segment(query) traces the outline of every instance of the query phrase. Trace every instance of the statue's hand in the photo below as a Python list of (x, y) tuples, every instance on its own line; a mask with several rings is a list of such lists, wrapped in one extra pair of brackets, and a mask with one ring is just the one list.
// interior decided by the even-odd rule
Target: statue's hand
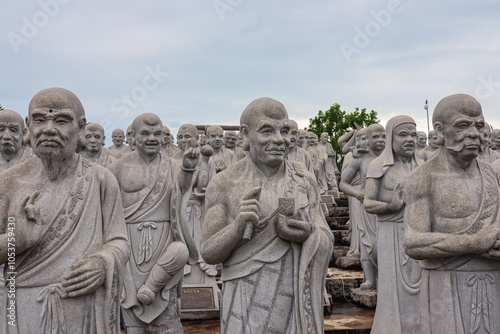
[(64, 276), (64, 280), (62, 283), (63, 288), (67, 294), (67, 297), (75, 297), (84, 295), (93, 292), (103, 285), (106, 275), (106, 265), (103, 259), (96, 257), (88, 257), (90, 258), (85, 258), (78, 261), (72, 265), (72, 270)]
[(185, 150), (185, 151), (183, 155), (182, 164), (183, 168), (188, 170), (192, 170), (195, 169), (198, 163), (198, 158), (200, 153), (198, 149), (194, 147), (190, 147)]
[(477, 233), (470, 236), (471, 238), (470, 242), (474, 247), (477, 251), (477, 253), (482, 254), (487, 254), (491, 253), (493, 255), (499, 252), (500, 244), (500, 229), (494, 226), (488, 226), (483, 228)]
[(23, 219), (23, 225), (16, 224), (15, 232), (17, 237), (18, 246), (18, 251), (20, 252), (35, 246), (42, 238), (45, 233), (47, 226), (42, 225), (39, 205), (35, 202), (39, 195), (39, 191), (35, 191), (34, 193), (24, 198), (22, 202), (26, 216), (26, 219)]
[(258, 224), (260, 217), (260, 210), (259, 201), (256, 199), (259, 195), (261, 190), (261, 186), (255, 186), (250, 189), (243, 197), (240, 202), (240, 206), (235, 221), (235, 226), (237, 230), (239, 235), (243, 236), (246, 226), (249, 222), (255, 226)]
[(355, 195), (356, 199), (357, 199), (361, 202), (363, 202), (365, 197), (364, 190), (358, 190)]
[(304, 242), (310, 234), (312, 230), (310, 222), (296, 220), (285, 216), (279, 213), (276, 225), (276, 230), (279, 237), (286, 240), (298, 243)]
[(387, 208), (388, 213), (389, 212), (396, 212), (400, 210), (403, 207), (404, 203), (404, 193), (401, 185), (398, 183), (395, 187), (392, 199)]

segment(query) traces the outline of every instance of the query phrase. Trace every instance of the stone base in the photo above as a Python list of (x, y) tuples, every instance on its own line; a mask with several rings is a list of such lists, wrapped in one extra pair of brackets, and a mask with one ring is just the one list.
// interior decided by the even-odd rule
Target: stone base
[(335, 261), (336, 266), (342, 269), (361, 269), (361, 265), (360, 258), (359, 256), (343, 256), (345, 257), (340, 257)]
[(181, 305), (181, 319), (184, 320), (188, 319), (193, 320), (197, 320), (220, 319), (219, 301), (221, 300), (221, 291), (214, 280), (214, 284), (184, 284), (182, 288)]
[(329, 275), (332, 275), (326, 279), (326, 285), (327, 293), (331, 295), (334, 302), (344, 302), (350, 300), (351, 296), (351, 290), (359, 287), (363, 280), (363, 271), (347, 270), (343, 270), (336, 268), (329, 268)]
[(369, 308), (375, 308), (377, 303), (377, 291), (375, 290), (361, 290), (360, 288), (356, 288), (351, 290), (351, 296), (352, 302)]

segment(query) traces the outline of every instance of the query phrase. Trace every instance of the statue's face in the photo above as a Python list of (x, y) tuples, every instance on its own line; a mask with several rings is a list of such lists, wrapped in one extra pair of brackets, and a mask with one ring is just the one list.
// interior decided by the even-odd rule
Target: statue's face
[(372, 152), (381, 152), (384, 150), (386, 143), (386, 132), (381, 129), (380, 130), (371, 132), (367, 138), (368, 142), (368, 146)]
[(162, 147), (163, 139), (163, 130), (161, 124), (157, 124), (153, 126), (141, 122), (139, 126), (135, 130), (134, 136), (136, 145), (136, 149), (142, 154), (152, 156), (158, 154)]
[(11, 155), (15, 154), (22, 148), (23, 130), (23, 125), (10, 117), (6, 119), (0, 119), (0, 151), (7, 155)]
[(482, 137), (483, 141), (483, 148), (488, 147), (490, 143), (491, 137), (490, 138), (491, 133), (489, 128), (486, 124), (485, 126), (479, 128), (479, 131)]
[(496, 129), (494, 130), (493, 130), (490, 138), (492, 145), (492, 147), (491, 148), (495, 150), (500, 150), (500, 130)]
[(414, 124), (409, 123), (405, 123), (399, 125), (395, 127), (393, 131), (392, 142), (392, 148), (394, 153), (398, 156), (406, 158), (411, 157), (415, 153), (417, 132)]
[(427, 142), (427, 135), (426, 137), (425, 133), (418, 133), (417, 136), (417, 144), (420, 148), (424, 148), (426, 146)]
[(290, 129), (287, 117), (280, 119), (273, 119), (265, 116), (261, 116), (261, 119), (254, 124), (248, 127), (249, 149), (249, 155), (256, 165), (263, 165), (269, 167), (277, 167), (283, 162), (290, 146)]
[(317, 137), (313, 136), (315, 135), (309, 134), (307, 136), (307, 140), (309, 145), (315, 145), (317, 141)]
[(170, 132), (165, 130), (164, 132), (163, 130), (163, 136), (164, 144), (167, 145), (171, 143), (170, 140)]
[(320, 139), (321, 143), (324, 144), (328, 142), (329, 138), (329, 137), (328, 133), (322, 133)]
[[(362, 135), (356, 137), (356, 144), (357, 148), (366, 149), (368, 148), (368, 140), (366, 134), (362, 134)], [(384, 147), (385, 145), (385, 140), (384, 141)], [(384, 137), (385, 139), (385, 134), (384, 133)]]
[(195, 138), (193, 133), (186, 129), (179, 129), (179, 131), (177, 135), (177, 143), (179, 147), (182, 151), (185, 151), (187, 147), (191, 147), (193, 146), (192, 141), (196, 141), (196, 138)]
[(121, 146), (123, 143), (124, 139), (124, 135), (123, 131), (114, 131), (112, 134), (112, 139), (113, 143), (117, 146)]
[(104, 140), (104, 134), (102, 131), (94, 129), (89, 129), (89, 127), (88, 126), (85, 130), (84, 134), (85, 142), (85, 149), (89, 152), (94, 152), (92, 153), (100, 152), (102, 149), (103, 144)]
[(306, 134), (302, 132), (299, 131), (298, 133), (297, 142), (300, 146), (303, 146), (304, 144), (307, 140)]
[(434, 149), (438, 149), (439, 145), (438, 144), (438, 137), (436, 133), (434, 132), (430, 132), (429, 135), (429, 146)]
[(471, 160), (477, 157), (482, 149), (483, 139), (481, 133), (483, 130), (485, 123), (481, 110), (469, 110), (466, 112), (455, 111), (448, 114), (443, 123), (444, 147), (452, 154), (463, 160)]
[(75, 112), (68, 107), (59, 107), (55, 108), (44, 103), (40, 105), (35, 105), (31, 111), (28, 119), (30, 134), (30, 141), (35, 154), (38, 156), (49, 155), (55, 155), (59, 156), (63, 159), (69, 158), (76, 150), (78, 139), (82, 131), (79, 126), (79, 121)]
[(206, 144), (206, 135), (204, 134), (200, 134), (199, 137), (198, 141), (200, 146), (202, 146)]
[(214, 148), (214, 149), (218, 149), (222, 147), (224, 143), (224, 139), (223, 130), (220, 128), (213, 128), (215, 129), (211, 129), (207, 134), (208, 144)]
[(290, 144), (289, 148), (292, 149), (295, 147), (298, 141), (298, 139), (299, 133), (298, 128), (292, 127), (290, 127)]
[(232, 149), (236, 147), (236, 134), (234, 133), (226, 133), (224, 137), (225, 145), (227, 148)]

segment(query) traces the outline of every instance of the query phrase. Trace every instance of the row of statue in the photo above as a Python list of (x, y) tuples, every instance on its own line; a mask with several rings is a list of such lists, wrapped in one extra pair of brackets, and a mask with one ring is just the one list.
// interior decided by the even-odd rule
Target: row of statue
[[(61, 88), (51, 88), (38, 92), (30, 102), (25, 129), (21, 115), (9, 110), (0, 111), (0, 149), (3, 169), (0, 179), (0, 263), (5, 263), (0, 325), (1, 333), (119, 333), (122, 319), (126, 333), (183, 333), (178, 313), (181, 284), (202, 283), (215, 286), (216, 264), (222, 264), (221, 333), (323, 333), (323, 301), (326, 276), (334, 239), (320, 207), (320, 194), (337, 187), (336, 159), (326, 133), (319, 138), (300, 131), (280, 102), (266, 97), (251, 102), (241, 114), (239, 136), (218, 126), (207, 127), (205, 136), (199, 136), (197, 127), (187, 123), (179, 128), (176, 147), (169, 130), (154, 113), (138, 115), (126, 131), (128, 146), (124, 145), (124, 131), (113, 132), (113, 146), (105, 150), (102, 126), (87, 122), (82, 103), (72, 92)], [(378, 289), (378, 301), (372, 333), (500, 333), (500, 317), (493, 316), (500, 308), (500, 217), (500, 161), (487, 140), (489, 127), (485, 124), (480, 105), (472, 96), (457, 94), (442, 99), (433, 113), (434, 132), (429, 134), (430, 148), (417, 147), (416, 123), (410, 116), (394, 116), (385, 127), (375, 124), (340, 138), (346, 154), (339, 188), (352, 197), (350, 206), (352, 231), (350, 256), (360, 256), (365, 278), (362, 290)]]

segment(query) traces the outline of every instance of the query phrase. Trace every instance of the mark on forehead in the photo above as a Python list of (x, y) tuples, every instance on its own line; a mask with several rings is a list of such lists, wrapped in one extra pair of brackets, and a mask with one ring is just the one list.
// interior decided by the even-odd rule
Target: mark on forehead
[(280, 125), (280, 123), (278, 121), (277, 124), (278, 128)]
[(53, 109), (49, 109), (49, 113), (52, 113), (53, 111)]

